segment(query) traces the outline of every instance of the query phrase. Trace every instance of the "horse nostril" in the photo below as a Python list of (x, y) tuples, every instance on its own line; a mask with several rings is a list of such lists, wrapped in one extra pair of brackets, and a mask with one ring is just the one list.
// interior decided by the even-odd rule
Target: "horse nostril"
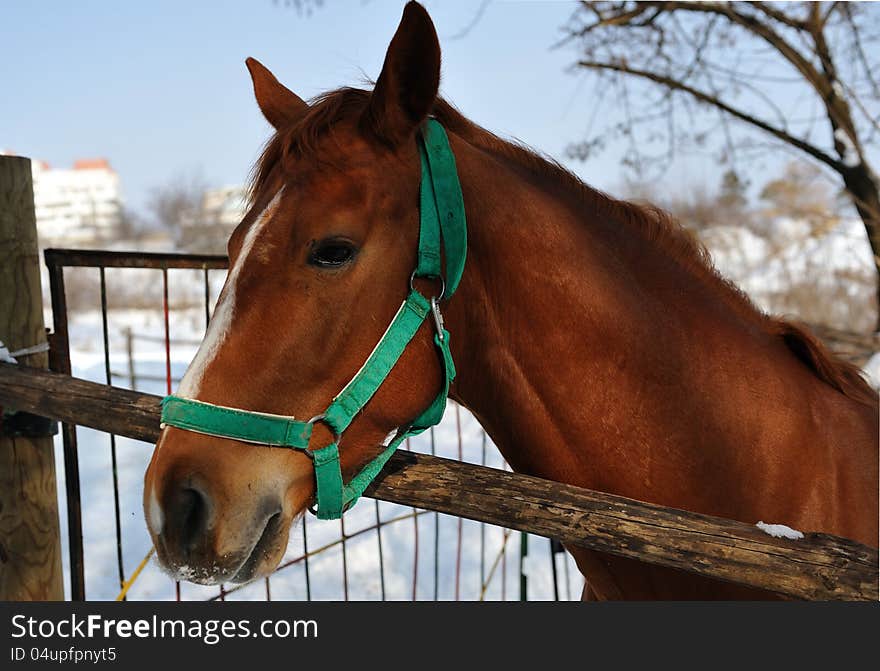
[(193, 487), (183, 487), (173, 494), (169, 503), (165, 523), (165, 533), (167, 541), (178, 546), (184, 552), (188, 551), (202, 539), (207, 526), (209, 515), (209, 503), (205, 494)]
[(182, 510), (183, 528), (183, 540), (188, 546), (197, 537), (202, 533), (206, 524), (206, 515), (207, 507), (204, 499), (200, 493), (193, 489), (184, 490), (184, 495), (185, 499)]

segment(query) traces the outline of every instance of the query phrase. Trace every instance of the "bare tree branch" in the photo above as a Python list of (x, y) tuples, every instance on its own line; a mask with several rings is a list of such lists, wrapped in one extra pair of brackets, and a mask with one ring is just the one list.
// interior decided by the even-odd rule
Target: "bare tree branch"
[(481, 20), (486, 10), (491, 2), (491, 0), (482, 0), (482, 1), (469, 23), (455, 34), (445, 39), (456, 40), (466, 37)]
[(728, 3), (679, 1), (658, 3), (667, 11), (681, 10), (689, 12), (715, 14), (728, 18), (731, 22), (744, 28), (753, 34), (760, 37), (774, 48), (803, 75), (805, 79), (811, 83), (821, 95), (825, 92), (825, 83), (819, 72), (802, 54), (771, 27), (756, 18), (737, 11)]
[(776, 9), (767, 2), (749, 2), (749, 4), (773, 19), (790, 27), (799, 30), (806, 30), (806, 26), (805, 22), (794, 18)]
[[(821, 19), (819, 24), (820, 28), (824, 30), (825, 25), (827, 24), (833, 13), (837, 10), (840, 3), (835, 1), (830, 3), (824, 15)], [(815, 4), (818, 6), (818, 3)]]
[(817, 160), (839, 172), (845, 167), (842, 163), (817, 147), (789, 134), (783, 130), (772, 126), (764, 121), (731, 106), (721, 101), (714, 95), (696, 89), (672, 78), (653, 72), (633, 68), (621, 63), (617, 64), (592, 61), (578, 61), (579, 66), (592, 69), (618, 72), (646, 79), (674, 90), (686, 93), (702, 102), (715, 107), (728, 114), (804, 151)]
[(849, 3), (844, 3), (842, 11), (850, 27), (852, 36), (853, 46), (863, 67), (865, 75), (872, 88), (874, 95), (880, 97), (880, 87), (873, 76), (873, 69), (868, 61), (862, 44), (862, 40), (859, 27), (853, 17), (851, 8)]

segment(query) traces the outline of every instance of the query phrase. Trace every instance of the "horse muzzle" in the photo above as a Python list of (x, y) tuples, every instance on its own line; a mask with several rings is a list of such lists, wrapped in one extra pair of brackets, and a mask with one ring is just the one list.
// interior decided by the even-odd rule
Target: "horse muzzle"
[[(180, 454), (166, 443), (158, 451), (146, 474), (144, 493), (144, 508), (147, 525), (163, 569), (175, 579), (208, 585), (230, 582), (243, 583), (268, 574), (278, 565), (285, 550), (292, 521), (304, 509), (313, 490), (308, 491), (281, 475), (285, 470), (276, 463), (273, 475), (262, 472), (249, 472), (244, 463), (226, 464), (220, 469), (219, 459), (203, 460)], [(220, 471), (230, 474), (229, 478), (219, 477)], [(199, 454), (211, 454), (206, 450), (200, 450)]]

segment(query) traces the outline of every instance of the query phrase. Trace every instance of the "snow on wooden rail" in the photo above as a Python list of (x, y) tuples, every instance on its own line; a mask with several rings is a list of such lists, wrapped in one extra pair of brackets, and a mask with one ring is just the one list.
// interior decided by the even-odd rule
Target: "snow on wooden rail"
[[(532, 477), (410, 452), (398, 452), (365, 494), (373, 498), (436, 511), (552, 538), (571, 544), (773, 592), (794, 598), (820, 600), (878, 600), (878, 550), (844, 538), (809, 532), (800, 540), (772, 537), (751, 524), (669, 508)], [(159, 396), (98, 384), (45, 371), (0, 364), (0, 405), (152, 443), (159, 435)]]

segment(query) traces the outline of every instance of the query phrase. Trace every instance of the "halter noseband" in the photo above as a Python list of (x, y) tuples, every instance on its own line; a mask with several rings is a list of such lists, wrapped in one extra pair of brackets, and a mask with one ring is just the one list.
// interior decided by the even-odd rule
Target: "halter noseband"
[[(444, 327), (438, 301), (452, 297), (457, 288), (465, 265), (467, 243), (465, 210), (454, 158), (443, 126), (433, 118), (425, 122), (417, 141), (421, 160), (420, 225), (417, 268), (411, 274), (409, 294), (364, 364), (323, 413), (305, 422), (286, 416), (262, 413), (217, 405), (169, 394), (162, 401), (161, 425), (256, 444), (301, 450), (313, 460), (316, 482), (316, 516), (321, 519), (335, 519), (354, 504), (403, 441), (439, 423), (444, 413), (449, 386), (456, 375), (449, 343), (449, 334)], [(434, 342), (440, 353), (444, 375), (442, 389), (431, 405), (404, 430), (400, 428), (384, 451), (367, 464), (347, 485), (343, 483), (339, 458), (338, 443), (347, 428), (382, 384), (428, 315), (433, 317), (435, 329)], [(322, 421), (334, 435), (333, 443), (320, 449), (308, 450), (314, 424)], [(428, 299), (414, 287), (414, 278), (440, 280), (443, 288), (438, 296)], [(445, 255), (445, 275), (441, 268), (441, 248)]]

